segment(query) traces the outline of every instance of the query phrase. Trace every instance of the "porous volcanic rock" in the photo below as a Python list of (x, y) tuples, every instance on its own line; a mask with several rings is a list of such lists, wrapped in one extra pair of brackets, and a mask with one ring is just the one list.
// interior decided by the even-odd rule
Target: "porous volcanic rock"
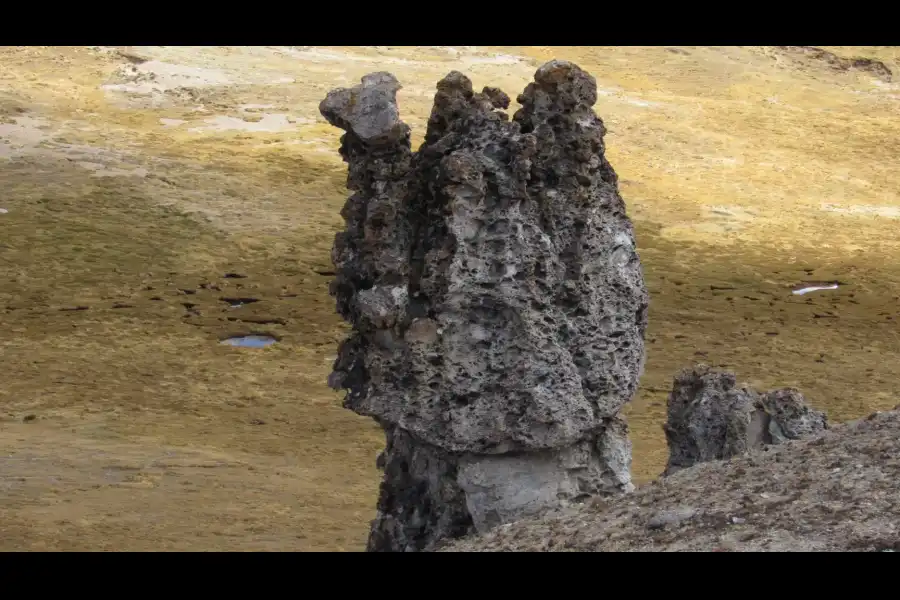
[(799, 391), (789, 388), (760, 393), (745, 385), (737, 385), (734, 372), (714, 370), (704, 364), (683, 370), (676, 376), (668, 401), (668, 419), (664, 427), (670, 453), (665, 475), (701, 462), (731, 458), (755, 449), (818, 433), (828, 428), (825, 414), (809, 407)]
[(400, 85), (388, 72), (366, 75), (359, 86), (331, 91), (319, 107), (328, 122), (345, 130), (340, 151), (348, 166), (348, 188), (353, 192), (342, 211), (347, 227), (336, 236), (332, 256), (337, 272), (331, 288), (339, 312), (354, 328), (341, 346), (328, 384), (346, 391), (345, 407), (373, 418), (386, 430), (386, 449), (377, 460), (385, 474), (367, 549), (379, 551), (431, 550), (439, 540), (479, 532), (580, 498), (630, 490), (631, 449), (626, 426), (616, 415), (634, 393), (643, 367), (648, 298), (630, 224), (613, 169), (604, 157), (604, 125), (591, 108), (597, 99), (595, 79), (572, 63), (554, 60), (541, 67), (518, 100), (522, 107), (511, 120), (505, 112), (510, 98), (496, 87), (475, 92), (468, 77), (454, 70), (439, 82), (423, 146), (411, 153), (409, 129), (400, 119), (395, 97)]

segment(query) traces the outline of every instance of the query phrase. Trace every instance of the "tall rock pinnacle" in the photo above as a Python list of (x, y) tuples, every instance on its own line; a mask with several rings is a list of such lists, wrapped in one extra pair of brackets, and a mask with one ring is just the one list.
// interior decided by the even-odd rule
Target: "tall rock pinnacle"
[(632, 230), (613, 170), (604, 157), (604, 125), (591, 108), (597, 98), (595, 79), (572, 63), (553, 60), (540, 68), (517, 101), (523, 106), (510, 120), (505, 112), (510, 98), (496, 87), (475, 93), (467, 76), (453, 71), (439, 82), (423, 146), (411, 153), (409, 129), (400, 119), (395, 97), (400, 85), (388, 72), (368, 75), (355, 88), (332, 90), (319, 107), (328, 122), (345, 130), (340, 151), (348, 166), (348, 188), (353, 192), (342, 210), (347, 228), (336, 236), (332, 257), (338, 273), (331, 288), (339, 312), (354, 328), (342, 345), (328, 384), (346, 391), (345, 407), (373, 418), (385, 429), (386, 447), (378, 462), (385, 472), (367, 549), (374, 551), (429, 551), (441, 540), (484, 530), (585, 496), (629, 491), (631, 451), (626, 425), (616, 415), (634, 393), (643, 367), (648, 298)]

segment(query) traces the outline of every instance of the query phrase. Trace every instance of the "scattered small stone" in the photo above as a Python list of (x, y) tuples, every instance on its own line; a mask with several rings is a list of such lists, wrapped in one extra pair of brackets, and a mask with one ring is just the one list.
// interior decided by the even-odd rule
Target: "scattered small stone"
[(599, 512), (607, 509), (609, 505), (608, 499), (600, 496), (591, 496), (586, 502), (592, 509)]
[(654, 530), (661, 529), (671, 526), (677, 525), (695, 517), (698, 513), (697, 509), (689, 507), (679, 507), (673, 509), (658, 512), (651, 517), (647, 524), (648, 529)]
[(223, 278), (230, 279), (242, 279), (248, 277), (245, 275), (234, 272), (224, 273)]
[(23, 422), (28, 423), (35, 421), (38, 417), (34, 414), (29, 414), (25, 416), (24, 415)]
[(137, 65), (147, 62), (149, 58), (130, 52), (121, 49), (117, 49), (113, 51), (120, 57), (125, 59), (131, 63)]
[(65, 307), (58, 309), (61, 311), (84, 311), (89, 309), (89, 307), (87, 306), (76, 306), (72, 307)]
[(267, 422), (261, 419), (254, 419), (250, 421), (250, 424), (255, 425), (263, 425)]

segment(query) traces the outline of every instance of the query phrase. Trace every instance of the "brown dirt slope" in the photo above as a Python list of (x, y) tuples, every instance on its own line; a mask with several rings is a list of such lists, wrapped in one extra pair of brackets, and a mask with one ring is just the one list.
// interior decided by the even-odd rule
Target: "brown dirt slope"
[(900, 551), (900, 486), (900, 412), (875, 413), (862, 421), (842, 425), (809, 440), (794, 441), (733, 459), (701, 464), (656, 481), (631, 494), (606, 503), (596, 502), (568, 510), (567, 514), (510, 524), (480, 538), (461, 540), (444, 549), (454, 551)]

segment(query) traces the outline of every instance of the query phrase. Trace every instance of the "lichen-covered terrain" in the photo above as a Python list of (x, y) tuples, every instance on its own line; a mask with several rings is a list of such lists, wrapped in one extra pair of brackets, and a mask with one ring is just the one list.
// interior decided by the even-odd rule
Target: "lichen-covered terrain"
[[(887, 48), (405, 47), (2, 47), (0, 53), (0, 361), (0, 550), (358, 550), (365, 547), (381, 476), (374, 463), (386, 440), (378, 425), (341, 407), (341, 396), (326, 386), (339, 343), (349, 333), (328, 293), (333, 235), (344, 227), (347, 172), (337, 153), (340, 133), (319, 114), (318, 104), (330, 89), (354, 86), (366, 72), (391, 71), (403, 84), (396, 98), (416, 149), (423, 140), (438, 81), (453, 70), (515, 96), (550, 58), (574, 61), (597, 80), (595, 110), (606, 126), (605, 147), (631, 220), (650, 298), (644, 373), (635, 399), (621, 413), (629, 422), (636, 485), (660, 474), (669, 457), (662, 425), (673, 374), (695, 361), (731, 368), (756, 389), (795, 387), (834, 424), (896, 405), (900, 276), (898, 133), (900, 50)], [(269, 333), (280, 342), (261, 349), (221, 345), (220, 338), (241, 333)], [(792, 287), (837, 282), (838, 288), (794, 296)]]

